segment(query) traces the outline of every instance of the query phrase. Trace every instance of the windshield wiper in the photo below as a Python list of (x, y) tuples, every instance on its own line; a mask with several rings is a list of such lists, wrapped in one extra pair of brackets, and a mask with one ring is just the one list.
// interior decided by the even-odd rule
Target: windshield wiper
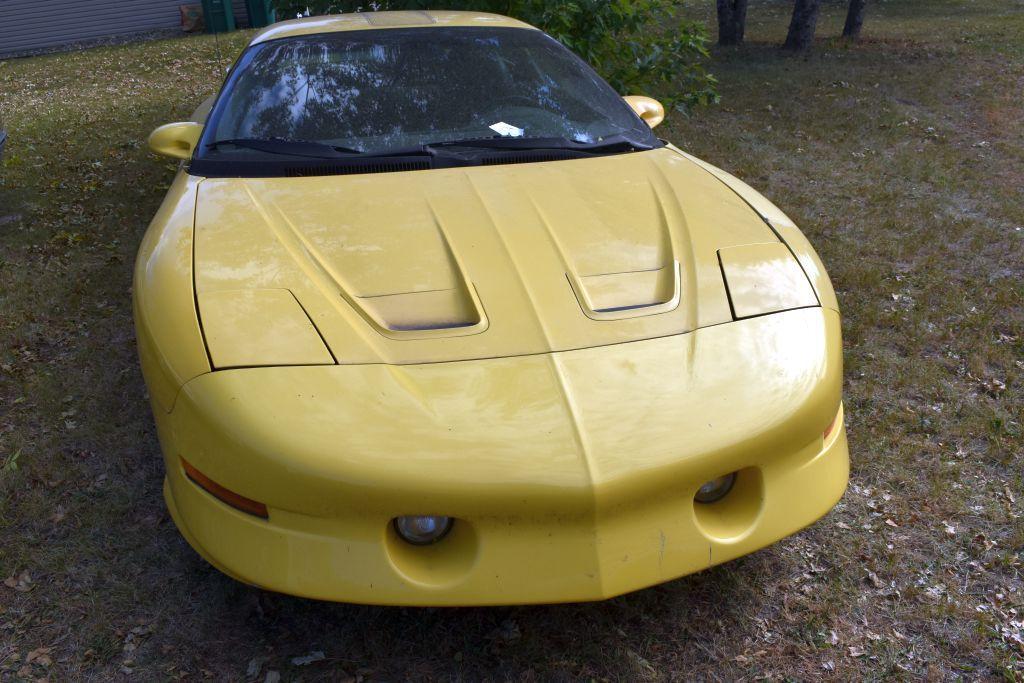
[(616, 134), (594, 141), (580, 141), (562, 137), (508, 137), (469, 139), (437, 142), (424, 145), (425, 150), (456, 147), (463, 148), (476, 148), (519, 151), (550, 150), (565, 150), (596, 154), (632, 151), (643, 151), (654, 149), (651, 145), (634, 141), (620, 134)]
[(227, 145), (251, 149), (267, 153), (321, 159), (344, 159), (348, 160), (395, 157), (442, 157), (460, 160), (473, 150), (523, 151), (558, 150), (590, 155), (651, 150), (654, 146), (636, 142), (619, 133), (591, 142), (580, 141), (562, 137), (511, 138), (507, 137), (465, 139), (433, 142), (411, 147), (378, 151), (365, 151), (318, 142), (277, 138), (238, 138), (218, 140), (207, 144), (207, 148), (213, 149)]
[(214, 141), (206, 145), (210, 150), (226, 145), (247, 148), (267, 153), (318, 158), (345, 158), (364, 154), (360, 150), (323, 143), (279, 138), (235, 138)]
[(210, 149), (225, 145), (242, 147), (273, 154), (308, 157), (322, 159), (342, 159), (375, 158), (410, 156), (435, 156), (435, 152), (424, 145), (413, 147), (379, 151), (365, 151), (347, 147), (330, 145), (326, 143), (278, 138), (239, 138), (219, 140), (206, 145)]
[(375, 152), (369, 151), (355, 155), (361, 158), (373, 158), (411, 156), (423, 156), (438, 158), (464, 159), (468, 153), (478, 150), (492, 150), (496, 152), (556, 150), (596, 155), (603, 154), (649, 150), (655, 148), (649, 144), (636, 142), (620, 134), (616, 134), (591, 142), (578, 141), (563, 137), (544, 137), (522, 138), (501, 137), (487, 138), (472, 138), (432, 142), (410, 147)]

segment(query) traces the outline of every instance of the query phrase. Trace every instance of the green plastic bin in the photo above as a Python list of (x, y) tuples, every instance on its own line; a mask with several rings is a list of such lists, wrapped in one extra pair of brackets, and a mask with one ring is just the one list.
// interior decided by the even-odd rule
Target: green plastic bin
[(202, 0), (205, 25), (207, 33), (219, 33), (232, 31), (236, 28), (232, 6), (230, 0)]
[(249, 25), (254, 28), (264, 27), (275, 22), (276, 18), (275, 11), (270, 0), (246, 0), (245, 4), (248, 15)]

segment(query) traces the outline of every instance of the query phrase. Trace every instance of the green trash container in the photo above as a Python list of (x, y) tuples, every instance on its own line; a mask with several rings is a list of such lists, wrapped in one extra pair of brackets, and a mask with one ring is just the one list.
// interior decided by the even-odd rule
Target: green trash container
[(250, 27), (257, 28), (266, 26), (276, 21), (275, 11), (272, 5), (272, 0), (246, 0), (245, 4), (248, 15), (249, 23)]
[(230, 0), (202, 0), (205, 25), (207, 33), (218, 33), (232, 31), (236, 28), (232, 6)]

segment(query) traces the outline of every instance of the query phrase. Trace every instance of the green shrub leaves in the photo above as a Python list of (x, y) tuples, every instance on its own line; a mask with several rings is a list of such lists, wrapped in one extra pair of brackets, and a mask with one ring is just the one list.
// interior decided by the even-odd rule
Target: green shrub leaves
[[(644, 94), (660, 99), (666, 107), (685, 112), (693, 107), (717, 101), (716, 80), (705, 69), (707, 33), (703, 23), (678, 19), (672, 0), (452, 0), (446, 4), (449, 8), (495, 12), (515, 17), (541, 28), (570, 48), (593, 66), (622, 94)], [(373, 9), (426, 9), (433, 4), (422, 0), (388, 0), (371, 5), (359, 0), (275, 0), (278, 16), (283, 19), (306, 13), (322, 14)]]

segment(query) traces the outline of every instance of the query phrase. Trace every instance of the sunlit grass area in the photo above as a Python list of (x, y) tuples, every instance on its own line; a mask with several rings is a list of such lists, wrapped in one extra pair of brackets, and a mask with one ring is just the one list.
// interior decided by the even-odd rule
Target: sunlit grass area
[[(173, 174), (174, 165), (149, 154), (143, 141), (152, 127), (184, 117), (218, 85), (249, 34), (184, 38), (0, 62), (0, 111), (11, 136), (0, 172), (0, 678), (261, 680), (429, 679), (644, 680), (841, 677), (1020, 678), (1024, 673), (1022, 549), (1024, 545), (1024, 103), (1024, 4), (991, 0), (911, 0), (870, 3), (862, 43), (841, 42), (842, 3), (827, 3), (814, 50), (800, 57), (780, 52), (789, 3), (752, 0), (745, 47), (714, 51), (710, 68), (720, 80), (721, 104), (686, 117), (674, 115), (658, 133), (759, 188), (802, 226), (830, 269), (844, 314), (847, 416), (852, 458), (851, 488), (836, 510), (806, 531), (752, 556), (671, 583), (599, 604), (490, 609), (420, 610), (333, 605), (264, 594), (222, 576), (197, 557), (175, 531), (161, 500), (162, 465), (135, 353), (129, 298), (134, 251)], [(683, 10), (711, 22), (711, 2)]]

